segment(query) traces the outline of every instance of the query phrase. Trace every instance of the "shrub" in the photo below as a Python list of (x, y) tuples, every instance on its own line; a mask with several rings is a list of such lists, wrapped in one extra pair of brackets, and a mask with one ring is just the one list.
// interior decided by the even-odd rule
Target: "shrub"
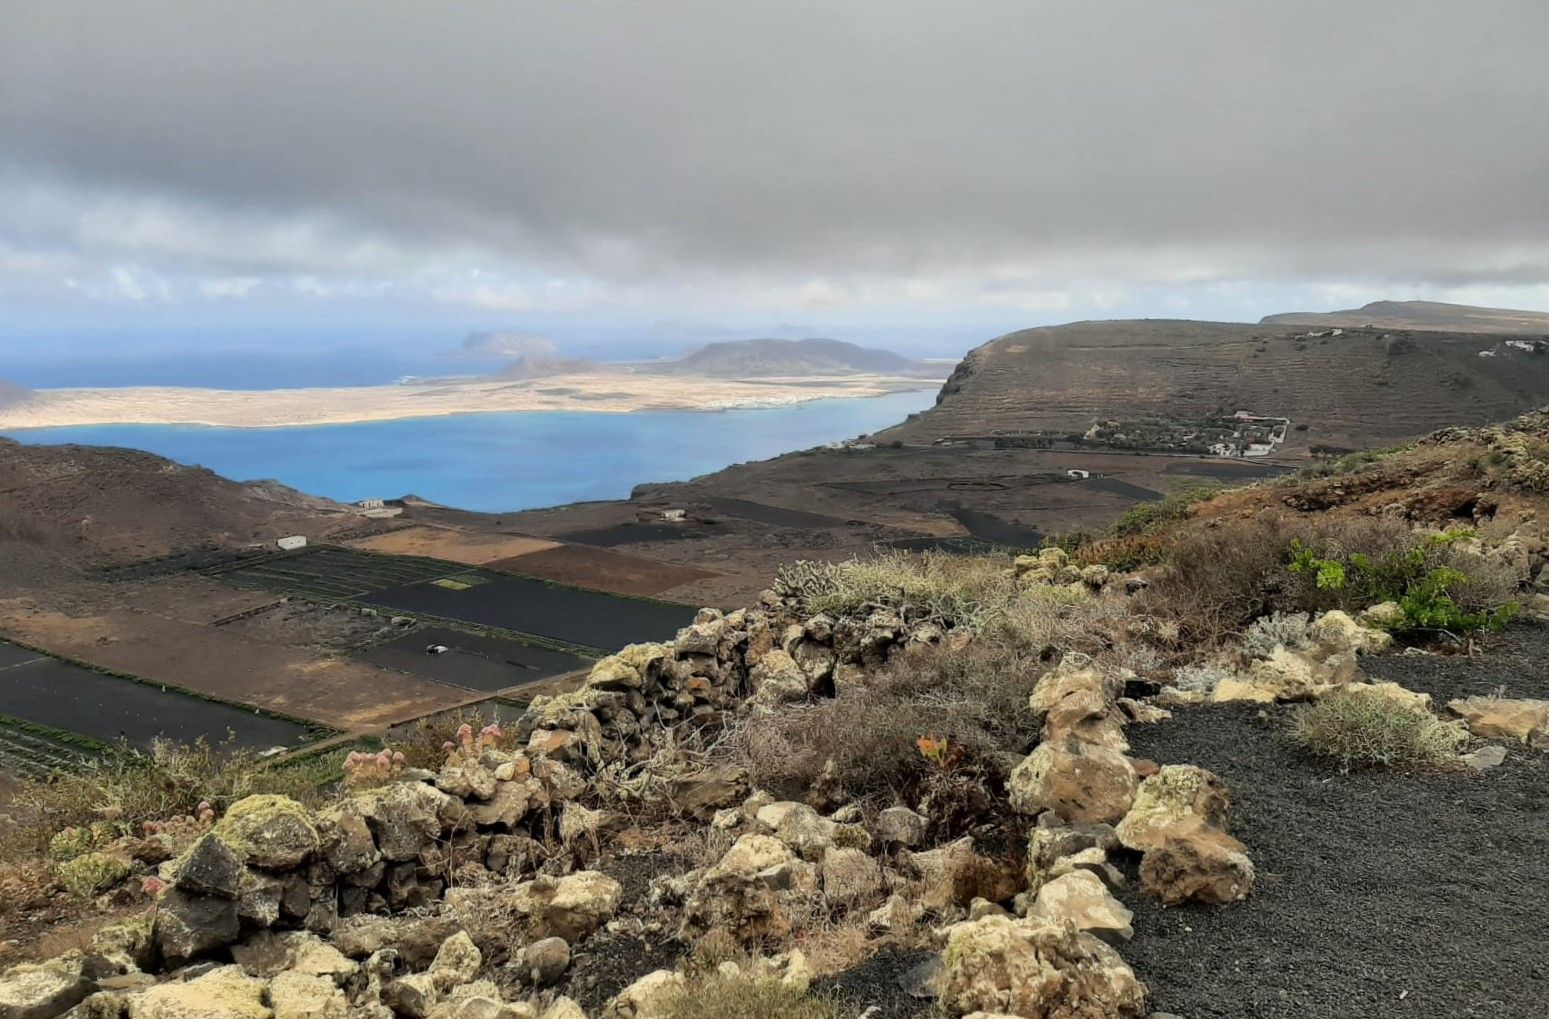
[(1517, 603), (1505, 600), (1505, 591), (1496, 592), (1488, 581), (1492, 568), (1500, 569), (1476, 553), (1458, 551), (1459, 543), (1476, 537), (1472, 530), (1460, 529), (1417, 539), (1375, 555), (1363, 552), (1327, 553), (1296, 538), (1291, 543), (1290, 572), (1311, 579), (1318, 591), (1349, 595), (1344, 604), (1365, 605), (1389, 601), (1398, 603), (1403, 619), (1392, 628), (1402, 631), (1443, 630), (1461, 634), (1481, 629), (1499, 629), (1515, 615)]
[(1292, 650), (1304, 649), (1310, 643), (1308, 635), (1309, 617), (1306, 613), (1283, 613), (1275, 612), (1256, 620), (1247, 628), (1243, 640), (1243, 651), (1247, 658), (1268, 658), (1279, 645)]
[[(221, 808), (252, 793), (276, 793), (314, 804), (337, 781), (342, 753), (309, 758), (292, 765), (266, 766), (251, 752), (200, 740), (193, 744), (155, 743), (150, 754), (142, 755), (125, 749), (88, 763), (78, 769), (20, 782), (11, 797), (12, 823), (5, 839), (0, 841), (0, 858), (13, 859), (46, 853), (55, 835), (68, 827), (89, 830), (97, 845), (121, 834), (139, 834), (145, 823), (199, 813), (213, 805)], [(75, 848), (68, 839), (57, 847), (66, 855)]]
[(1359, 687), (1350, 687), (1330, 694), (1296, 712), (1291, 733), (1292, 740), (1307, 752), (1337, 760), (1345, 770), (1360, 766), (1393, 767), (1439, 767), (1455, 762), (1457, 752), (1467, 739), (1467, 732), (1460, 722), (1445, 722), (1427, 711)]
[(1234, 673), (1223, 666), (1211, 663), (1184, 666), (1174, 673), (1173, 686), (1182, 692), (1208, 694), (1213, 693), (1221, 681), (1233, 677)]
[(1004, 612), (1017, 595), (1017, 587), (1003, 556), (955, 556), (942, 553), (886, 552), (836, 563), (801, 561), (779, 570), (773, 589), (782, 596), (794, 598), (806, 614), (822, 613), (838, 618), (864, 616), (879, 608), (896, 612), (907, 624), (931, 621), (948, 628), (978, 629)]
[(90, 852), (59, 864), (57, 871), (61, 885), (71, 894), (81, 898), (91, 897), (114, 886), (129, 875), (131, 868), (123, 859), (101, 852)]
[(1435, 629), (1439, 622), (1450, 622), (1460, 630), (1499, 625), (1512, 615), (1507, 606), (1521, 579), (1510, 566), (1472, 550), (1468, 531), (1427, 539), (1399, 521), (1362, 517), (1302, 517), (1280, 512), (1266, 512), (1184, 535), (1170, 550), (1166, 567), (1139, 599), (1139, 608), (1177, 623), (1186, 642), (1213, 644), (1244, 632), (1256, 619), (1274, 613), (1316, 613), (1336, 608), (1355, 612), (1382, 601), (1408, 602), (1405, 629)]
[[(836, 697), (752, 720), (743, 738), (754, 784), (798, 798), (817, 790), (835, 798), (914, 802), (934, 788), (940, 795), (958, 784), (959, 772), (974, 769), (994, 752), (1023, 750), (1038, 735), (1026, 700), (1042, 667), (1038, 659), (1005, 645), (985, 641), (960, 650), (937, 647), (912, 650), (869, 679), (865, 686), (841, 686)], [(949, 777), (919, 749), (922, 736), (949, 743), (956, 755)]]
[(1158, 501), (1138, 504), (1127, 511), (1111, 526), (1110, 532), (1113, 536), (1122, 537), (1151, 534), (1167, 525), (1187, 518), (1193, 506), (1224, 491), (1223, 486), (1208, 484), (1198, 484), (1177, 489)]
[(837, 1002), (782, 984), (777, 980), (738, 976), (725, 976), (715, 973), (692, 979), (678, 993), (671, 995), (664, 1013), (665, 1019), (839, 1019), (841, 1013)]

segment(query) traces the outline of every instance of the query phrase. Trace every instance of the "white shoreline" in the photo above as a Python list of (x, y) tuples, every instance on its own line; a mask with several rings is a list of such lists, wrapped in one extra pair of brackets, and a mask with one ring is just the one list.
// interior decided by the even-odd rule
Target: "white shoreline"
[(183, 425), (255, 429), (374, 422), (482, 413), (577, 411), (624, 413), (646, 410), (705, 411), (782, 407), (828, 398), (863, 398), (939, 387), (941, 379), (865, 375), (746, 380), (713, 377), (601, 372), (514, 380), (462, 380), (365, 387), (306, 388), (250, 391), (176, 387), (70, 388), (37, 390), (21, 402), (0, 409), (0, 430), (19, 430), (98, 425)]

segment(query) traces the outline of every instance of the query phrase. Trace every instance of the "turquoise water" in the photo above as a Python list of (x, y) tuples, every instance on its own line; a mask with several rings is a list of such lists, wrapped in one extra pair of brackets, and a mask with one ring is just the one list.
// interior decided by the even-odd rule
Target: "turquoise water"
[(356, 424), (254, 429), (148, 425), (113, 425), (14, 430), (3, 434), (27, 443), (73, 443), (138, 448), (240, 480), (275, 479), (308, 493), (345, 501), (413, 495), (459, 508), (495, 512), (626, 497), (637, 483), (686, 480), (727, 466), (874, 432), (934, 404), (935, 387), (874, 398), (820, 400), (787, 407), (706, 412), (641, 412), (617, 414), (585, 412), (491, 413)]

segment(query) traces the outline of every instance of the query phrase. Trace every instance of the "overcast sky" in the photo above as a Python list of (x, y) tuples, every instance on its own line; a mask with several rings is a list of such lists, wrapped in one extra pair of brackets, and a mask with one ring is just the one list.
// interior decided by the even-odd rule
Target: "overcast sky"
[(1273, 311), (1419, 296), (1549, 309), (1549, 4), (1541, 0), (1191, 0), (1187, 3), (873, 0), (467, 2), (0, 0), (0, 300), (8, 322), (371, 319), (386, 317), (525, 329), (555, 321), (828, 326), (946, 322), (1014, 325), (1112, 315), (1254, 318)]

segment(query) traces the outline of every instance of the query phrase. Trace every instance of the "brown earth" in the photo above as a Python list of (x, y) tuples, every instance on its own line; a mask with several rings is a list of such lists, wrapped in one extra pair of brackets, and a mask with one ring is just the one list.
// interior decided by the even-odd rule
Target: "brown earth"
[(473, 532), (429, 525), (413, 525), (404, 528), (345, 542), (350, 547), (389, 554), (432, 557), (470, 565), (482, 565), (554, 547), (554, 542), (535, 538), (498, 533)]
[(246, 704), (348, 730), (389, 724), (470, 700), (467, 691), (206, 626), (130, 609), (111, 609), (95, 614), (73, 616), (44, 608), (27, 599), (0, 599), (0, 635), (100, 669), (129, 674), (223, 700)]

